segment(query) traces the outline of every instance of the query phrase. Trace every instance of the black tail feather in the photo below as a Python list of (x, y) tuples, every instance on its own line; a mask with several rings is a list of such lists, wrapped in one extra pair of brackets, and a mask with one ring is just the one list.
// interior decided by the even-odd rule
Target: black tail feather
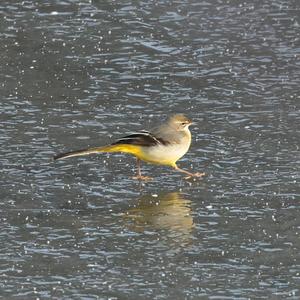
[(62, 153), (58, 154), (53, 157), (53, 160), (57, 160), (66, 158), (75, 156), (79, 156), (88, 154), (91, 152), (87, 149), (83, 149), (85, 150), (69, 151), (71, 152)]

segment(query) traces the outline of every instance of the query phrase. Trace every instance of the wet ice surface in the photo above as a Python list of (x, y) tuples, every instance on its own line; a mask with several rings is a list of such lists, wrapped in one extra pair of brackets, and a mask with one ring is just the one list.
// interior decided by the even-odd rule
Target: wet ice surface
[[(300, 68), (299, 57), (299, 2), (277, 0), (246, 3), (238, 1), (127, 2), (107, 4), (101, 1), (2, 1), (0, 6), (1, 146), (1, 210), (0, 295), (5, 298), (28, 299), (80, 298), (85, 299), (193, 299), (204, 297), (211, 299), (254, 298), (267, 299), (300, 298), (299, 212), (299, 127), (300, 122), (299, 103)], [(52, 162), (51, 157), (58, 152), (105, 144), (130, 131), (156, 125), (164, 116), (179, 111), (186, 113), (198, 124), (192, 128), (193, 142), (190, 152), (179, 162), (180, 167), (205, 172), (209, 175), (201, 181), (184, 181), (182, 176), (167, 168), (147, 165), (143, 167), (144, 174), (156, 177), (151, 183), (139, 184), (130, 178), (134, 173), (134, 159), (123, 155), (103, 155)]]

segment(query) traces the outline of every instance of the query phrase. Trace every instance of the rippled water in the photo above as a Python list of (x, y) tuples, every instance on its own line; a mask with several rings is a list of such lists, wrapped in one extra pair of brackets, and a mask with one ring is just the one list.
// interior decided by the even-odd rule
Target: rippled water
[[(299, 189), (300, 92), (299, 0), (237, 1), (70, 1), (4, 1), (0, 2), (0, 77), (1, 201), (0, 296), (5, 299), (300, 299)], [(181, 167), (205, 172), (209, 175), (201, 181), (186, 181), (180, 175), (164, 167), (144, 165), (143, 172), (156, 178), (150, 183), (140, 184), (132, 179), (135, 165), (134, 159), (120, 154), (95, 156), (52, 162), (51, 158), (58, 152), (105, 144), (126, 133), (157, 124), (165, 116), (175, 112), (185, 112), (198, 124), (192, 128), (193, 142), (190, 152), (179, 162)]]

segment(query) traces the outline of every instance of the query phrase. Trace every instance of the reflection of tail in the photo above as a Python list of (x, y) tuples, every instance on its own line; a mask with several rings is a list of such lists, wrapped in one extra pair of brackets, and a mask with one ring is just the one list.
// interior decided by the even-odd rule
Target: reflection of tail
[[(169, 193), (164, 193), (158, 194), (156, 199), (151, 195), (145, 195), (140, 198), (135, 205), (124, 214), (124, 219), (132, 221), (128, 225), (131, 230), (139, 232), (144, 231), (148, 231), (150, 227), (158, 229), (168, 230), (172, 233), (164, 233), (165, 234), (164, 238), (169, 238), (172, 243), (185, 243), (192, 240), (191, 235), (192, 229), (194, 228), (194, 224), (191, 207), (191, 201), (186, 199), (179, 192), (171, 192)], [(175, 240), (172, 232), (177, 232)]]
[(71, 157), (82, 156), (96, 153), (105, 152), (120, 152), (129, 153), (134, 155), (138, 155), (140, 152), (140, 147), (135, 145), (117, 144), (115, 145), (110, 145), (101, 147), (97, 147), (86, 149), (74, 151), (69, 152), (60, 154), (54, 156), (54, 160), (62, 159)]

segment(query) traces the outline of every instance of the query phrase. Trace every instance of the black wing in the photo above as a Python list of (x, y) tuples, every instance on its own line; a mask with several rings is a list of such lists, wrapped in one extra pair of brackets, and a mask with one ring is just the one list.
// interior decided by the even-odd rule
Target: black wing
[(111, 144), (113, 145), (120, 144), (127, 144), (143, 146), (149, 147), (161, 144), (166, 145), (170, 143), (160, 138), (155, 137), (154, 135), (147, 131), (140, 131), (142, 132), (134, 133), (132, 134), (119, 139), (115, 142)]

